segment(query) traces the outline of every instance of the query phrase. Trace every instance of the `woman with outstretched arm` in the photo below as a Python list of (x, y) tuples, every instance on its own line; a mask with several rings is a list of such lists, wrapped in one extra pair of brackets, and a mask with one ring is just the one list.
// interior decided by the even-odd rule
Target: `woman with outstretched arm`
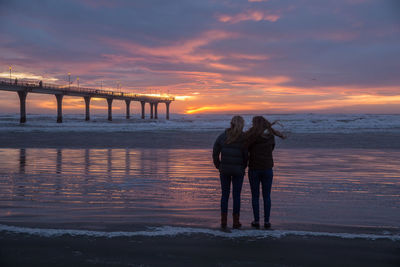
[(274, 164), (273, 155), (273, 151), (275, 147), (275, 135), (283, 139), (286, 138), (283, 134), (272, 127), (276, 122), (270, 123), (268, 120), (261, 116), (254, 116), (252, 122), (252, 126), (245, 134), (245, 145), (248, 149), (249, 153), (249, 166), (248, 175), (251, 189), (254, 220), (251, 225), (256, 228), (260, 228), (259, 217), (259, 204), (260, 184), (261, 184), (264, 208), (264, 227), (267, 229), (271, 227), (270, 221), (271, 199), (271, 190), (273, 178), (273, 168)]

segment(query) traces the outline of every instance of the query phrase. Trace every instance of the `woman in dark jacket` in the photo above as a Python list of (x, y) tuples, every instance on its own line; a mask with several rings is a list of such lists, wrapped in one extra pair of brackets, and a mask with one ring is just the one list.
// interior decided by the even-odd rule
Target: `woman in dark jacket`
[(244, 121), (241, 116), (234, 116), (231, 121), (231, 127), (219, 136), (215, 142), (213, 149), (213, 161), (215, 166), (220, 172), (221, 192), (222, 190), (221, 203), (221, 227), (226, 229), (227, 223), (228, 201), (229, 200), (230, 188), (232, 182), (233, 206), (233, 228), (240, 228), (241, 224), (239, 220), (240, 214), (240, 197), (246, 165), (247, 165), (247, 151), (244, 147), (244, 132), (243, 134)]
[(252, 122), (252, 127), (245, 133), (246, 143), (249, 153), (249, 179), (252, 196), (252, 204), (254, 220), (251, 224), (254, 227), (259, 228), (260, 225), (259, 220), (259, 202), (260, 184), (261, 182), (264, 207), (264, 228), (270, 228), (271, 226), (270, 221), (271, 199), (270, 195), (271, 191), (273, 176), (273, 168), (274, 164), (272, 152), (273, 152), (275, 145), (275, 140), (274, 136), (277, 136), (283, 139), (286, 137), (281, 133), (271, 127), (277, 122), (271, 123), (262, 116), (254, 116)]

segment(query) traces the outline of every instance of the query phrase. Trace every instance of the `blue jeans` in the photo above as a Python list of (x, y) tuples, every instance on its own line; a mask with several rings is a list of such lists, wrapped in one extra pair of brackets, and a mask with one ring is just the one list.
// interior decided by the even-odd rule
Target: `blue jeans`
[(230, 186), (232, 182), (233, 205), (233, 214), (239, 214), (240, 212), (240, 198), (241, 192), (244, 176), (244, 171), (243, 174), (231, 173), (220, 173), (221, 191), (222, 191), (221, 202), (221, 212), (223, 213), (227, 213), (228, 211), (228, 203), (230, 192)]
[(273, 172), (272, 168), (265, 170), (249, 170), (249, 180), (251, 189), (252, 197), (252, 204), (254, 219), (255, 221), (259, 221), (259, 204), (260, 186), (260, 182), (262, 186), (262, 191), (264, 207), (264, 221), (265, 223), (269, 222), (270, 217), (271, 203), (271, 190), (273, 178)]

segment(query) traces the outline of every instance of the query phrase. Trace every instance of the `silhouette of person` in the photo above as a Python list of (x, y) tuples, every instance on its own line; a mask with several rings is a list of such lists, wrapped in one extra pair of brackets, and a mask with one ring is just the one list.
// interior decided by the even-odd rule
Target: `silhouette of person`
[(227, 225), (228, 202), (230, 193), (230, 188), (232, 183), (233, 207), (233, 228), (240, 228), (241, 224), (239, 220), (240, 214), (240, 198), (244, 175), (247, 162), (247, 150), (243, 149), (244, 141), (244, 132), (243, 134), (244, 121), (241, 116), (234, 116), (231, 121), (231, 127), (219, 136), (215, 142), (213, 149), (213, 160), (215, 167), (220, 171), (221, 193), (221, 227), (226, 229)]
[(276, 122), (271, 123), (262, 116), (254, 116), (252, 122), (252, 126), (245, 134), (246, 141), (245, 141), (249, 154), (249, 169), (248, 173), (252, 197), (252, 204), (254, 220), (251, 225), (256, 228), (260, 228), (259, 217), (259, 201), (260, 185), (261, 183), (262, 194), (264, 205), (264, 228), (270, 228), (271, 192), (273, 177), (273, 170), (274, 162), (272, 153), (275, 147), (275, 135), (283, 139), (287, 137), (272, 127)]

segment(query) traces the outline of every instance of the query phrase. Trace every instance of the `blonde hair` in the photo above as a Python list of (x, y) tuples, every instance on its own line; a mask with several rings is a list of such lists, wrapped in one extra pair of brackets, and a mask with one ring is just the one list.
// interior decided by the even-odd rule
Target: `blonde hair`
[(227, 135), (226, 144), (229, 144), (234, 142), (242, 135), (244, 126), (244, 119), (240, 116), (234, 116), (231, 121), (231, 126), (226, 132)]

